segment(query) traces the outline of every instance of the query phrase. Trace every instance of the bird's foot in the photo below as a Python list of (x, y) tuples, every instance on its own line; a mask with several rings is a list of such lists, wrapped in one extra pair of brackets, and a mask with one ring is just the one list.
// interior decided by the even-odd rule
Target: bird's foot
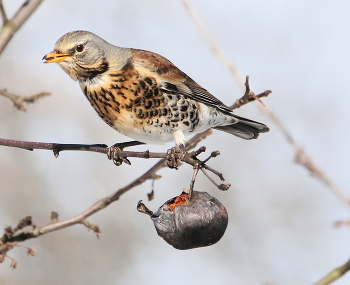
[(179, 166), (180, 161), (182, 161), (186, 153), (183, 145), (178, 146), (174, 147), (173, 147), (167, 151), (166, 160), (167, 158), (167, 165), (169, 168), (173, 168), (177, 169)]
[(121, 156), (120, 153), (124, 148), (132, 146), (140, 145), (144, 144), (144, 143), (137, 141), (130, 141), (132, 142), (118, 143), (117, 143), (112, 146), (108, 149), (107, 155), (108, 159), (113, 161), (113, 162), (116, 166), (120, 166), (123, 162), (129, 165), (131, 165), (131, 162), (126, 158), (128, 157)]
[(108, 150), (107, 155), (108, 159), (113, 161), (113, 162), (116, 166), (120, 166), (123, 162), (129, 165), (131, 165), (131, 163), (127, 158), (120, 155), (120, 153), (123, 149), (115, 145), (112, 145)]

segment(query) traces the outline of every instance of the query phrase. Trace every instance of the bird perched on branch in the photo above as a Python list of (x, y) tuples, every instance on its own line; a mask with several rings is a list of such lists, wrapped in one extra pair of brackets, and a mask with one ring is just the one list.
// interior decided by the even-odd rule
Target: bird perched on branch
[(212, 128), (226, 132), (247, 140), (257, 138), (259, 134), (268, 131), (268, 127), (263, 124), (234, 115), (231, 109), (199, 85), (167, 59), (153, 52), (136, 49), (118, 47), (110, 44), (93, 33), (86, 31), (75, 31), (66, 34), (57, 41), (53, 51), (44, 56), (45, 63), (57, 63), (73, 80), (78, 81), (82, 90), (92, 106), (98, 114), (107, 124), (121, 133), (131, 138), (145, 143), (158, 144), (175, 141), (177, 146), (183, 148), (185, 144), (185, 136)]

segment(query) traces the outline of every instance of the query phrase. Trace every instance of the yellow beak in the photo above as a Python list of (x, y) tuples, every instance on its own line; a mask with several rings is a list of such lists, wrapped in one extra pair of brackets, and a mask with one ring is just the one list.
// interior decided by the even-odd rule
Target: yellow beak
[(44, 63), (51, 63), (60, 62), (64, 61), (67, 57), (71, 57), (71, 55), (67, 54), (61, 54), (54, 51), (51, 52), (47, 54), (43, 57)]

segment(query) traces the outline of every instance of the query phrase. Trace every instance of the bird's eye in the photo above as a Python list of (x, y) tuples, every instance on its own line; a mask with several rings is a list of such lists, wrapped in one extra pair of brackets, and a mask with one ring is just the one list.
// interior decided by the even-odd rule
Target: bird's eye
[(76, 46), (75, 50), (78, 52), (82, 52), (84, 49), (84, 45), (80, 44)]

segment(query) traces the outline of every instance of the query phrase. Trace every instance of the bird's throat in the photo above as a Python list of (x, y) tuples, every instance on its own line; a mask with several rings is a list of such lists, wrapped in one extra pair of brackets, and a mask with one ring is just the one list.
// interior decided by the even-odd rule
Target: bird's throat
[(89, 81), (93, 81), (96, 77), (100, 76), (105, 73), (109, 71), (109, 65), (108, 61), (104, 58), (99, 61), (93, 64), (85, 65), (83, 63), (79, 62), (75, 62), (73, 67), (71, 63), (65, 62), (59, 63), (61, 67), (73, 80), (81, 82)]

